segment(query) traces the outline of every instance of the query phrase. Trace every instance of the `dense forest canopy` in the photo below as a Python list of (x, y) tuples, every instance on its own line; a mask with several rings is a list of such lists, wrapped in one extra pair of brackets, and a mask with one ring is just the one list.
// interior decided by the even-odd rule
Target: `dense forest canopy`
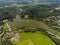
[(22, 8), (22, 9), (26, 10), (21, 13), (23, 15), (21, 16), (27, 15), (32, 16), (36, 18), (45, 18), (49, 16), (55, 16), (60, 15), (59, 11), (60, 13), (60, 10), (56, 10), (55, 8), (57, 7), (54, 5), (55, 6), (51, 5), (45, 5), (44, 4), (40, 5), (31, 6), (25, 7), (27, 6), (23, 7)]
[(5, 8), (0, 8), (0, 21), (2, 24), (2, 21), (6, 19), (11, 20), (16, 17), (16, 9), (13, 7), (3, 7)]

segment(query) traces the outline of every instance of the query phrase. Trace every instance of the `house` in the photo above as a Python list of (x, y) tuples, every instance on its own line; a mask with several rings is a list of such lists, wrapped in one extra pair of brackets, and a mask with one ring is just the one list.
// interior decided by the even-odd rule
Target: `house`
[(29, 15), (25, 15), (24, 18), (28, 19), (29, 17)]
[(28, 15), (24, 15), (20, 17), (24, 19), (29, 19), (31, 17)]
[(3, 20), (3, 24), (4, 23), (8, 22), (8, 19), (4, 19), (6, 20)]
[(20, 35), (17, 33), (15, 34), (14, 35), (11, 39), (11, 43), (12, 41), (15, 42), (19, 42), (20, 38)]

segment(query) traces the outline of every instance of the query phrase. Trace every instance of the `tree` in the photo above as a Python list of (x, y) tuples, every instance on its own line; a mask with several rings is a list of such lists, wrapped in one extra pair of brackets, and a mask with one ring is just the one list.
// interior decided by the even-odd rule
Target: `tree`
[[(16, 16), (15, 12), (16, 14), (16, 9), (15, 9), (12, 7), (9, 7), (5, 8), (1, 8), (0, 11), (0, 25), (2, 25), (6, 23), (7, 22), (2, 22), (7, 19), (9, 21), (13, 20)], [(1, 37), (1, 42), (0, 40), (1, 43), (0, 44), (3, 45), (14, 45), (7, 37), (4, 41)], [(2, 31), (2, 33), (3, 33), (3, 32)]]
[[(13, 7), (3, 7), (5, 8), (1, 8), (0, 11), (0, 22), (2, 22), (2, 24), (4, 24), (3, 21), (3, 20), (8, 19), (10, 21), (12, 21), (16, 16), (16, 9)], [(1, 24), (1, 23), (0, 23), (0, 24)]]
[(51, 12), (48, 12), (52, 9), (47, 6), (45, 7), (44, 5), (44, 7), (40, 5), (34, 5), (36, 6), (32, 6), (24, 10), (26, 11), (21, 13), (23, 17), (25, 15), (29, 15), (31, 17), (29, 18), (37, 19), (41, 19), (46, 18), (46, 17), (51, 15)]
[(7, 38), (4, 40), (2, 40), (1, 45), (15, 45)]

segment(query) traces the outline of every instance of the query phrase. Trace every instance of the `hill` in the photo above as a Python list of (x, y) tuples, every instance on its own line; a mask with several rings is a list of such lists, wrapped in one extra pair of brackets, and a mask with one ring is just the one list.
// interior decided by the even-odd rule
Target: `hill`
[(60, 2), (60, 0), (0, 0), (0, 2), (9, 3), (30, 3), (41, 2)]

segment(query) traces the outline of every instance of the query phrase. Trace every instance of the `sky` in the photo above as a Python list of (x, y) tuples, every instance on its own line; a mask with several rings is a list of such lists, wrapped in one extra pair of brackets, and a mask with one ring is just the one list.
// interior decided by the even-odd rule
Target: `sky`
[(39, 1), (37, 2), (46, 1), (57, 2), (57, 1), (60, 2), (60, 0), (0, 0), (0, 2), (12, 2), (16, 1), (14, 2), (19, 1), (17, 2), (23, 1), (21, 2), (26, 1)]

